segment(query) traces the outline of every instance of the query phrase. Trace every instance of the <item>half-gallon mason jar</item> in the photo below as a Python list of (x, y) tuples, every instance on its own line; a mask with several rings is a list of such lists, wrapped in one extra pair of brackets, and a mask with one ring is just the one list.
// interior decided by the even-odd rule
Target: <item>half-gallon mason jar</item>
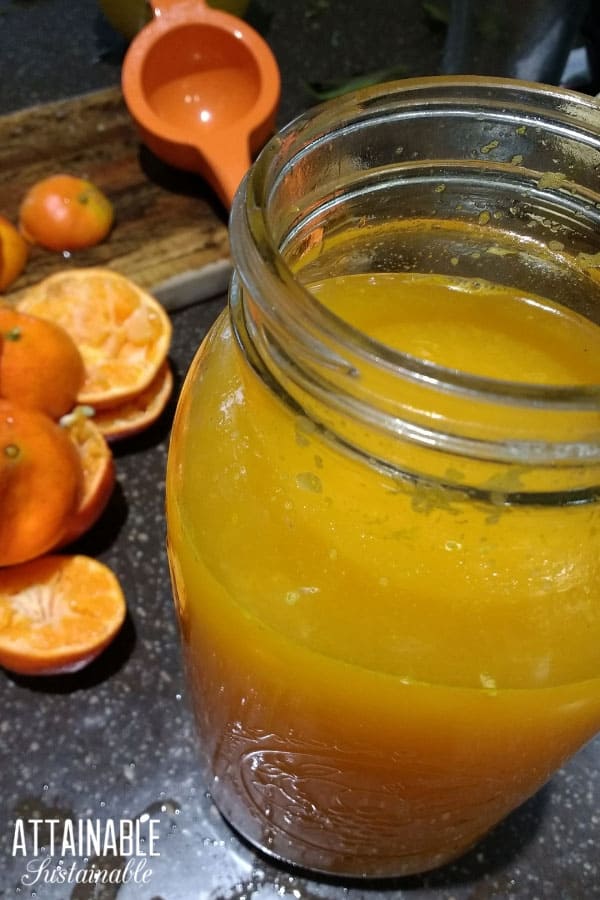
[(288, 126), (267, 145), (237, 194), (230, 224), (235, 267), (228, 307), (199, 349), (181, 396), (171, 444), (168, 477), (168, 527), (171, 565), (182, 637), (210, 790), (222, 814), (246, 839), (278, 858), (324, 873), (369, 877), (422, 872), (458, 856), (546, 781), (600, 726), (600, 107), (592, 98), (528, 83), (455, 77), (403, 81), (364, 91), (313, 110)]

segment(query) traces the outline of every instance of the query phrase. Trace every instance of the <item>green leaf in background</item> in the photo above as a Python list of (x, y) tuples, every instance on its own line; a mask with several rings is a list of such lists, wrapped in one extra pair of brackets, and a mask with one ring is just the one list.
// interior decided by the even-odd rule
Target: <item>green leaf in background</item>
[(320, 82), (309, 82), (308, 87), (312, 94), (320, 100), (328, 100), (352, 91), (378, 84), (383, 82), (405, 77), (407, 73), (407, 66), (397, 65), (392, 67), (377, 70), (345, 79)]
[(423, 0), (422, 7), (430, 23), (436, 26), (447, 26), (450, 18), (450, 10), (448, 0)]

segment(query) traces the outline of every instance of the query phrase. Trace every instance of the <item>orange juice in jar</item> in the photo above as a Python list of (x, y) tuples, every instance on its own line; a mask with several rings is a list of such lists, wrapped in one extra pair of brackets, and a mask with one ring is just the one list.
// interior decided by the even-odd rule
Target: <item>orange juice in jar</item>
[(600, 110), (593, 100), (537, 86), (490, 79), (436, 78), (385, 85), (317, 109), (289, 126), (264, 151), (241, 189), (232, 212), (231, 237), (236, 268), (228, 307), (201, 346), (182, 392), (170, 450), (167, 490), (169, 549), (182, 639), (211, 793), (226, 819), (254, 844), (282, 860), (327, 874), (380, 877), (427, 871), (459, 855), (547, 780), (600, 726), (600, 501), (600, 233), (594, 167), (600, 165)]

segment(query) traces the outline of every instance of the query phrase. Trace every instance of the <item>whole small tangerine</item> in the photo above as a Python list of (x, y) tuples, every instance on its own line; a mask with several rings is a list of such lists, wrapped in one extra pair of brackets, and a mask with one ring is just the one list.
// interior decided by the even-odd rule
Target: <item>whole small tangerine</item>
[(26, 407), (39, 410), (56, 420), (74, 407), (77, 395), (85, 379), (85, 369), (83, 359), (74, 341), (64, 328), (48, 320), (21, 312), (11, 307), (0, 305), (0, 396)]
[(72, 251), (94, 246), (106, 238), (114, 222), (114, 209), (112, 203), (98, 187), (88, 180), (67, 174), (57, 174), (41, 180), (32, 185), (25, 195), (19, 210), (19, 225), (22, 235), (29, 241), (50, 250), (59, 251)]
[(46, 553), (58, 544), (77, 508), (80, 500), (83, 477), (80, 459), (76, 448), (69, 436), (62, 428), (43, 413), (0, 399), (0, 541), (0, 568), (15, 565)]
[(5, 217), (0, 214), (0, 292), (4, 291), (17, 279), (24, 269), (27, 261), (28, 253), (28, 246), (25, 240), (14, 225)]

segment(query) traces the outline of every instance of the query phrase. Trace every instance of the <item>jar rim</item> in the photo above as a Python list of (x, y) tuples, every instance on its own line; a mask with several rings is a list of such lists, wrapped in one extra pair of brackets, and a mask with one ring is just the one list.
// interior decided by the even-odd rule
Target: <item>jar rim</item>
[[(242, 284), (253, 297), (271, 326), (296, 338), (308, 335), (305, 349), (327, 367), (355, 374), (365, 366), (378, 366), (394, 376), (429, 386), (437, 391), (538, 410), (600, 411), (600, 383), (573, 385), (551, 385), (493, 378), (452, 368), (407, 354), (370, 337), (329, 310), (298, 280), (281, 251), (281, 242), (274, 233), (271, 211), (284, 167), (328, 134), (335, 123), (336, 128), (372, 120), (397, 110), (419, 107), (471, 105), (480, 115), (489, 108), (527, 117), (527, 121), (549, 122), (589, 144), (598, 164), (594, 179), (584, 186), (584, 194), (600, 210), (600, 192), (595, 187), (600, 169), (600, 102), (571, 90), (512, 79), (466, 76), (433, 76), (424, 78), (405, 79), (360, 90), (312, 108), (289, 123), (267, 144), (244, 180), (233, 204), (230, 229), (232, 253)], [(590, 443), (597, 447), (593, 455), (600, 458), (600, 437), (596, 428)]]

